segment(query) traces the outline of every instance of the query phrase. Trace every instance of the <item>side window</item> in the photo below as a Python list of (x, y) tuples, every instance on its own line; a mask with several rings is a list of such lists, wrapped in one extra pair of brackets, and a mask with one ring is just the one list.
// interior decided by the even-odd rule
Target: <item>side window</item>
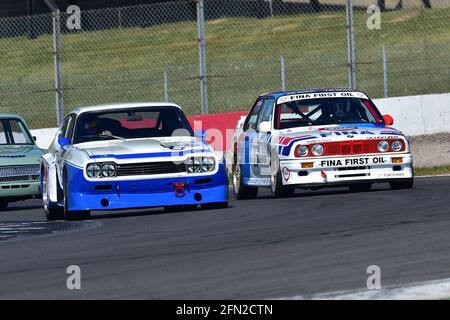
[(72, 140), (74, 127), (75, 121), (75, 115), (70, 115), (69, 118), (69, 122), (65, 133), (65, 137), (71, 140)]
[(69, 115), (68, 117), (65, 118), (62, 125), (61, 126), (60, 133), (62, 137), (66, 137), (66, 134), (70, 119)]
[(260, 98), (255, 104), (249, 114), (244, 125), (244, 131), (247, 131), (251, 129), (256, 131), (256, 127), (258, 118), (264, 99)]
[(258, 120), (257, 126), (259, 126), (260, 123), (264, 121), (268, 121), (271, 122), (273, 113), (274, 101), (273, 99), (266, 99), (263, 104), (261, 114)]

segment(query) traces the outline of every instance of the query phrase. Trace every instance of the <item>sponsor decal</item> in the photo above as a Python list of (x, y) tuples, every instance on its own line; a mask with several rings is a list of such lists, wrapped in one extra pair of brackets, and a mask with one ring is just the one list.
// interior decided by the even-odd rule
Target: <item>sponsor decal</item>
[(377, 157), (371, 158), (367, 157), (363, 157), (361, 158), (354, 158), (338, 159), (322, 160), (319, 165), (322, 167), (334, 167), (345, 166), (364, 165), (379, 164), (383, 164), (388, 163), (388, 160), (384, 157)]
[(321, 175), (324, 180), (324, 182), (327, 182), (327, 175), (325, 171), (321, 170)]
[(286, 182), (290, 179), (291, 175), (291, 171), (286, 167), (285, 166), (282, 170), (283, 177)]
[(322, 98), (336, 98), (349, 97), (365, 99), (369, 99), (364, 93), (358, 92), (350, 92), (344, 91), (346, 92), (322, 92), (316, 93), (298, 94), (283, 96), (279, 98), (278, 99), (277, 103), (279, 104), (294, 101), (313, 99)]

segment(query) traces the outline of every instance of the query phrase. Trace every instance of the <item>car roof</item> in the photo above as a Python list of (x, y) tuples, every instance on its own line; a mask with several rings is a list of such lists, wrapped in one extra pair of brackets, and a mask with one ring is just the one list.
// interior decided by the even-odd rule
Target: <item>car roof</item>
[(175, 107), (181, 109), (181, 107), (173, 103), (163, 102), (140, 102), (138, 103), (123, 103), (111, 104), (97, 105), (81, 107), (75, 109), (70, 113), (81, 114), (87, 112), (95, 111), (99, 111), (112, 110), (128, 108), (157, 107)]
[(280, 98), (280, 97), (288, 95), (305, 94), (313, 93), (330, 92), (360, 92), (366, 94), (363, 92), (358, 90), (354, 90), (349, 88), (320, 88), (316, 89), (308, 89), (304, 90), (288, 91), (281, 91), (262, 94), (261, 97), (272, 97), (276, 99)]
[(0, 113), (0, 119), (19, 119), (23, 121), (25, 120), (20, 116), (16, 114), (10, 113)]

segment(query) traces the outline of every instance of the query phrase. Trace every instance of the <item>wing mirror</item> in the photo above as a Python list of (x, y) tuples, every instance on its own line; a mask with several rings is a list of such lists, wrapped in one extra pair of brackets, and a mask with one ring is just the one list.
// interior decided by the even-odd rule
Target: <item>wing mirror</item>
[(263, 121), (259, 124), (258, 131), (261, 133), (269, 133), (271, 130), (271, 125), (270, 121)]
[(389, 126), (393, 125), (394, 124), (394, 120), (393, 120), (392, 116), (391, 116), (387, 114), (385, 115), (383, 115), (383, 119), (386, 125)]
[(70, 144), (70, 140), (69, 139), (65, 137), (59, 136), (58, 139), (58, 144), (62, 147), (63, 147)]

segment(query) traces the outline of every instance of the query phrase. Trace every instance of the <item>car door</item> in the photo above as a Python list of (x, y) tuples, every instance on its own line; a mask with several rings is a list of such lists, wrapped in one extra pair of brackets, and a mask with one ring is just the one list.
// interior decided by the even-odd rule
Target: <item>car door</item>
[(59, 181), (62, 183), (64, 181), (62, 180), (63, 174), (63, 169), (71, 148), (71, 141), (73, 134), (75, 119), (76, 116), (73, 114), (69, 114), (64, 120), (59, 132), (58, 138), (64, 138), (69, 139), (70, 143), (68, 145), (62, 146), (59, 145), (59, 149), (58, 147), (55, 154), (55, 158)]
[(256, 151), (257, 145), (256, 141), (257, 139), (257, 124), (258, 118), (265, 98), (260, 97), (256, 101), (250, 111), (244, 123), (242, 131), (243, 131), (243, 138), (238, 140), (239, 160), (242, 167), (242, 172), (244, 179), (244, 183), (248, 183), (248, 179), (254, 178), (256, 176), (253, 169), (256, 165), (257, 157), (256, 158), (257, 149)]
[[(258, 174), (259, 177), (264, 178), (270, 177), (270, 141), (271, 133), (273, 126), (273, 116), (275, 99), (271, 98), (266, 98), (263, 102), (260, 114), (257, 121), (257, 138), (255, 142), (256, 146), (256, 153), (257, 161), (256, 161), (258, 170), (254, 171), (259, 173)], [(261, 130), (261, 124), (263, 121), (266, 126), (266, 130)], [(267, 132), (267, 124), (270, 124), (269, 129)]]

